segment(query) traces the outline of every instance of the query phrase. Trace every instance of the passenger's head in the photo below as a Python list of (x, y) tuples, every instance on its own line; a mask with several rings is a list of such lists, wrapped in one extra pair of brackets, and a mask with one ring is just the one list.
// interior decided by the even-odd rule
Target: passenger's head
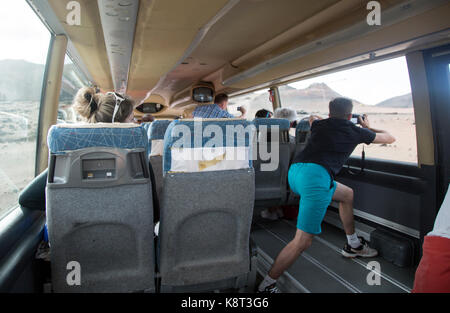
[(274, 114), (274, 118), (277, 118), (288, 119), (291, 125), (292, 128), (295, 123), (296, 123), (297, 119), (297, 115), (296, 111), (290, 108), (279, 108), (275, 110)]
[(149, 114), (145, 114), (142, 118), (142, 120), (141, 118), (142, 122), (153, 122), (155, 119), (153, 115)]
[(110, 92), (103, 94), (90, 87), (82, 87), (77, 93), (74, 99), (73, 106), (76, 112), (80, 114), (87, 122), (92, 123), (102, 122), (107, 123), (111, 123), (113, 118), (115, 108), (117, 102), (118, 108), (114, 118), (114, 122), (127, 123), (133, 122), (134, 116), (133, 110), (134, 108), (134, 104), (132, 100), (119, 94)]
[(255, 115), (255, 118), (271, 118), (273, 115), (273, 113), (265, 109), (260, 109), (262, 110), (258, 110)]
[(222, 93), (215, 96), (214, 103), (218, 105), (220, 108), (225, 109), (226, 109), (228, 102), (228, 95)]
[(339, 97), (329, 102), (329, 117), (332, 118), (344, 119), (349, 120), (351, 119), (353, 106), (352, 100), (351, 100), (347, 98)]

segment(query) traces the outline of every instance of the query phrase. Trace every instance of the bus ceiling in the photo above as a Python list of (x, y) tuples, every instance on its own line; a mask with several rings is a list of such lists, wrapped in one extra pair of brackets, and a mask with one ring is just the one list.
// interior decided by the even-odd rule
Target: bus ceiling
[(77, 0), (36, 0), (28, 1), (54, 34), (65, 34), (68, 38), (68, 52), (73, 60), (93, 83), (105, 90), (124, 91), (141, 102), (151, 94), (156, 94), (178, 107), (189, 104), (186, 94), (192, 85), (200, 81), (211, 81), (217, 90), (232, 93), (241, 93), (246, 90), (274, 86), (334, 68), (414, 50), (436, 44), (448, 43), (450, 30), (450, 0), (380, 0), (381, 10), (381, 25), (369, 25), (368, 15), (371, 11), (364, 0), (333, 0), (311, 1), (284, 0), (282, 5), (276, 0), (255, 1), (225, 0), (208, 1), (160, 0), (149, 1), (141, 0)]

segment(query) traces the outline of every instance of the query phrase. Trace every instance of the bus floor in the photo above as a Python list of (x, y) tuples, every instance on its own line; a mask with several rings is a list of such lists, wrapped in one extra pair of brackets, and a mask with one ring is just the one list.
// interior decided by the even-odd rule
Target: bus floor
[[(322, 226), (322, 234), (315, 237), (310, 248), (304, 252), (278, 281), (277, 285), (282, 292), (329, 293), (407, 293), (411, 291), (414, 279), (415, 268), (401, 268), (385, 260), (381, 257), (347, 259), (340, 254), (346, 239), (343, 230), (324, 222)], [(293, 238), (296, 231), (296, 221), (281, 219), (274, 221), (264, 219), (259, 216), (261, 209), (255, 208), (251, 236), (252, 240), (256, 244), (258, 252), (258, 282), (266, 274), (277, 255), (286, 244)], [(367, 266), (375, 264), (376, 268)], [(370, 262), (375, 261), (379, 263)]]

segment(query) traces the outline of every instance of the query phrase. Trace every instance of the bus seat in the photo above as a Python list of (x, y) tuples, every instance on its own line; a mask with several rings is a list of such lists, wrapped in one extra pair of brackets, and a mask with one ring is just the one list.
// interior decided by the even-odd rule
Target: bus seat
[(48, 142), (50, 157), (46, 195), (47, 199), (47, 221), (51, 251), (52, 284), (54, 292), (113, 292), (154, 291), (155, 263), (154, 256), (153, 211), (151, 187), (148, 164), (148, 140), (144, 128), (133, 124), (99, 124), (61, 124), (50, 128), (48, 136)]
[(148, 135), (149, 133), (149, 147), (150, 153), (149, 157), (150, 161), (155, 177), (155, 186), (158, 197), (161, 202), (161, 197), (163, 181), (162, 160), (164, 135), (168, 126), (172, 122), (169, 120), (156, 120), (150, 124)]
[[(230, 288), (243, 288), (250, 285), (256, 269), (256, 259), (250, 257), (249, 241), (254, 202), (254, 174), (251, 157), (254, 126), (245, 120), (230, 119), (174, 120), (169, 126), (165, 134), (163, 167), (164, 171), (164, 180), (159, 237), (159, 264), (162, 292), (186, 292), (214, 290)], [(235, 127), (247, 132), (236, 135), (226, 132), (227, 126), (229, 130)], [(216, 137), (214, 148), (210, 145), (212, 137)], [(182, 136), (181, 131), (188, 131), (190, 136)], [(240, 158), (230, 158), (235, 152)], [(222, 138), (218, 137), (217, 132), (222, 133)]]
[(149, 138), (149, 136), (150, 132), (149, 134), (150, 127), (152, 123), (153, 122), (142, 122), (140, 125), (143, 127), (146, 132)]
[[(295, 139), (295, 150), (293, 154), (292, 153), (292, 158), (296, 156), (299, 153), (305, 148), (308, 141), (309, 140), (311, 131), (310, 130), (309, 118), (304, 118), (297, 124), (295, 134), (296, 134)], [(298, 204), (299, 199), (299, 195), (295, 194), (289, 187), (289, 191), (288, 204)]]
[[(289, 134), (290, 124), (287, 119), (265, 118), (258, 118), (253, 120), (257, 130), (257, 147), (258, 151), (257, 158), (254, 163), (255, 173), (255, 200), (260, 201), (275, 200), (279, 204), (283, 204), (287, 199), (287, 176), (291, 155), (290, 151)], [(261, 164), (266, 164), (271, 162), (271, 160), (263, 160), (265, 157), (261, 155), (261, 151), (271, 151), (271, 147), (274, 142), (279, 150), (279, 160), (278, 165), (275, 170), (270, 171), (261, 169)], [(264, 126), (267, 132), (261, 132)], [(274, 127), (279, 127), (277, 132)]]
[(305, 147), (309, 139), (310, 135), (310, 124), (308, 119), (303, 119), (297, 124), (296, 129), (296, 152), (298, 152), (302, 151)]

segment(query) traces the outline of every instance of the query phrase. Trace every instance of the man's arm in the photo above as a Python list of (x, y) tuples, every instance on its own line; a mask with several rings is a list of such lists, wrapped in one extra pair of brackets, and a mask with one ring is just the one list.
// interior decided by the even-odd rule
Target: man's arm
[(378, 144), (392, 144), (396, 140), (394, 136), (393, 136), (388, 132), (383, 130), (375, 129), (370, 127), (370, 123), (367, 115), (365, 113), (363, 116), (363, 119), (360, 115), (358, 118), (359, 122), (362, 127), (370, 130), (376, 133), (375, 139), (371, 143)]

